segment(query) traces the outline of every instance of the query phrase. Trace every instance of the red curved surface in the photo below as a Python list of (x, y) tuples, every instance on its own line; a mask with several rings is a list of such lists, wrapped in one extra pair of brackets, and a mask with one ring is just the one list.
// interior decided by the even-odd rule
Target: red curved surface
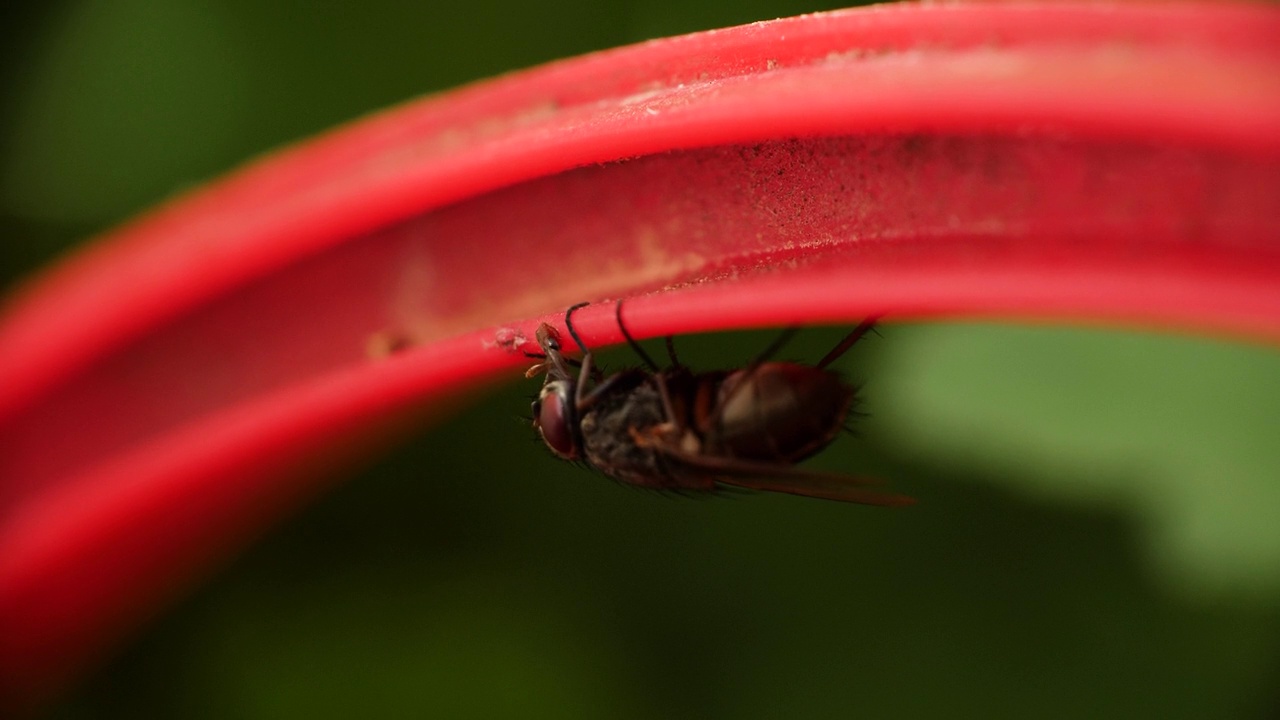
[[(439, 411), (443, 401), (522, 365), (535, 325), (576, 301), (628, 296), (628, 326), (638, 336), (771, 324), (966, 315), (1066, 319), (1197, 330), (1277, 342), (1280, 332), (1280, 14), (1259, 5), (1086, 5), (895, 6), (808, 16), (660, 41), (558, 63), (405, 105), (264, 159), (109, 234), (9, 298), (0, 321), (0, 587), (0, 695), (19, 706), (47, 693), (193, 578), (321, 484), (322, 468), (385, 441), (385, 433)], [(619, 341), (608, 307), (578, 316), (590, 343)]]

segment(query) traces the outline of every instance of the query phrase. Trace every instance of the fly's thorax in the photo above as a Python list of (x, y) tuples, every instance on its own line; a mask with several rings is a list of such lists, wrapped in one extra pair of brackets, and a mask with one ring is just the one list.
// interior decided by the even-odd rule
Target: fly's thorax
[(794, 463), (811, 455), (828, 445), (845, 423), (855, 391), (833, 372), (809, 366), (786, 362), (767, 362), (754, 368), (736, 371), (726, 376), (719, 386), (719, 409), (715, 424), (708, 434), (707, 443), (719, 453), (737, 458)]
[(653, 377), (637, 371), (634, 377), (618, 384), (600, 399), (579, 419), (585, 457), (590, 464), (605, 474), (625, 483), (647, 487), (663, 488), (672, 486), (671, 474), (664, 460), (656, 450), (644, 444), (644, 439), (667, 423), (660, 393)]

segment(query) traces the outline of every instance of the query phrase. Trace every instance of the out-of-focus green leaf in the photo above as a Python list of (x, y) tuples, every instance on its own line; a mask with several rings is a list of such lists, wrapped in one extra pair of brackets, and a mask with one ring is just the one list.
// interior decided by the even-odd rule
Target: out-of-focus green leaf
[(1280, 355), (1272, 349), (1168, 336), (1005, 327), (952, 325), (896, 330), (874, 376), (878, 422), (903, 452), (924, 453), (1011, 481), (1018, 493), (1083, 504), (1095, 503), (1132, 513), (1144, 527), (1146, 550), (1171, 580), (1192, 590), (1241, 590), (1280, 595), (1280, 441)]

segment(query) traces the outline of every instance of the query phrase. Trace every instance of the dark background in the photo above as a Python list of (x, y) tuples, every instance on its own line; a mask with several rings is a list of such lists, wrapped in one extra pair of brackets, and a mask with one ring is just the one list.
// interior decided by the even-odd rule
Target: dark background
[[(866, 382), (866, 420), (814, 463), (823, 468), (874, 474), (922, 500), (917, 508), (891, 511), (764, 494), (691, 501), (630, 490), (553, 459), (520, 420), (536, 382), (512, 383), (354, 477), (291, 520), (164, 616), (56, 707), (62, 717), (816, 717), (1266, 717), (1276, 710), (1280, 670), (1280, 356), (1270, 349), (1137, 333), (956, 324), (888, 327), (841, 363), (851, 377)], [(3, 10), (0, 122), (0, 263), (7, 283), (92, 233), (262, 152), (389, 104), (543, 61), (655, 37), (812, 11), (824, 6), (780, 2), (594, 3), (256, 2), (120, 1), (12, 5)], [(681, 339), (682, 356), (701, 367), (738, 364), (770, 340), (768, 332)], [(804, 332), (786, 354), (813, 361), (840, 336), (840, 328)]]

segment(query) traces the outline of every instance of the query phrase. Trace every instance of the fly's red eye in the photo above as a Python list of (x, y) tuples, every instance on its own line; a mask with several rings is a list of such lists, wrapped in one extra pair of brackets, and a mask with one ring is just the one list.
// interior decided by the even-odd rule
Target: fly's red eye
[(566, 459), (575, 459), (578, 454), (568, 406), (568, 396), (567, 389), (557, 382), (548, 384), (543, 390), (536, 410), (537, 424), (544, 441), (551, 450), (559, 456)]

